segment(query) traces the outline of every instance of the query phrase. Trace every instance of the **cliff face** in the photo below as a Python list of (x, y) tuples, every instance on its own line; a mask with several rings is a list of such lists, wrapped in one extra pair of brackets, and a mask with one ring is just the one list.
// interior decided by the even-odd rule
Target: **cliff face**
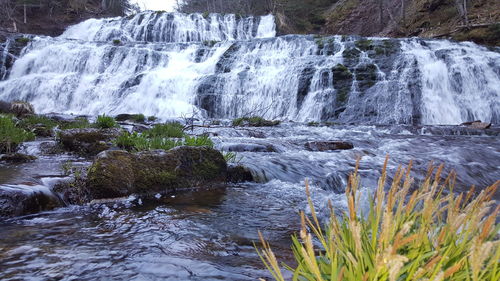
[(90, 18), (95, 18), (119, 16), (124, 15), (126, 11), (132, 8), (127, 0), (114, 1), (100, 0), (66, 0), (40, 1), (36, 0), (28, 1), (29, 5), (24, 6), (13, 0), (5, 0), (0, 3), (0, 31), (14, 33), (36, 34), (54, 36), (58, 36), (69, 26)]
[[(319, 33), (326, 34), (355, 34), (365, 36), (375, 36), (408, 37), (415, 36), (431, 38), (451, 38), (459, 41), (468, 40), (478, 43), (496, 46), (500, 45), (500, 0), (476, 0), (467, 2), (468, 28), (464, 22), (464, 18), (457, 8), (457, 1), (463, 3), (462, 0), (339, 0), (317, 14), (317, 18), (324, 20)], [(282, 33), (316, 33), (311, 29), (301, 30), (296, 28), (294, 24), (299, 19), (288, 16), (286, 12), (282, 13), (278, 12), (278, 26)]]

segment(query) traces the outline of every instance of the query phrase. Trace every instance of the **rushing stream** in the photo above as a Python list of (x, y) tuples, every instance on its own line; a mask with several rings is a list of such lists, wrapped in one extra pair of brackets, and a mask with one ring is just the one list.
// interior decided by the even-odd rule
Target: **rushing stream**
[[(222, 125), (194, 128), (193, 134), (209, 133), (218, 149), (237, 152), (239, 162), (250, 170), (257, 182), (228, 185), (225, 189), (188, 191), (152, 202), (133, 197), (109, 203), (66, 207), (22, 217), (0, 220), (0, 280), (255, 280), (259, 277), (269, 277), (253, 247), (260, 229), (284, 261), (291, 262), (290, 237), (299, 227), (298, 211), (306, 208), (304, 182), (306, 178), (311, 182), (313, 201), (322, 213), (329, 199), (336, 210), (343, 211), (346, 205), (343, 195), (347, 176), (353, 171), (356, 159), (360, 158), (360, 171), (363, 195), (368, 196), (375, 186), (386, 155), (390, 155), (389, 174), (413, 160), (413, 174), (417, 181), (423, 177), (430, 160), (457, 172), (456, 191), (466, 191), (472, 185), (482, 188), (500, 179), (500, 127), (484, 130), (455, 126), (461, 122), (479, 119), (495, 123), (500, 122), (500, 53), (471, 43), (413, 39), (364, 38), (340, 36), (323, 37), (289, 35), (276, 38), (273, 16), (242, 18), (231, 15), (189, 15), (147, 12), (128, 18), (90, 20), (71, 27), (59, 38), (35, 37), (23, 50), (11, 69), (2, 68), (4, 80), (0, 82), (0, 100), (28, 100), (42, 113), (106, 114), (141, 113), (166, 119), (174, 117), (196, 117), (200, 126), (210, 119), (223, 119)], [(65, 178), (63, 166), (68, 161), (85, 167), (91, 160), (67, 154), (46, 154), (54, 139), (41, 139), (25, 144), (21, 151), (39, 157), (35, 162), (16, 165), (0, 164), (0, 189), (53, 194), (51, 188), (55, 182)], [(254, 114), (286, 121), (277, 127), (235, 128), (228, 126), (230, 118)], [(338, 140), (352, 142), (354, 149), (338, 151), (311, 151), (305, 148), (308, 141)], [(310, 121), (333, 121), (337, 123), (306, 124)], [(6, 46), (0, 54), (0, 61), (8, 55)]]

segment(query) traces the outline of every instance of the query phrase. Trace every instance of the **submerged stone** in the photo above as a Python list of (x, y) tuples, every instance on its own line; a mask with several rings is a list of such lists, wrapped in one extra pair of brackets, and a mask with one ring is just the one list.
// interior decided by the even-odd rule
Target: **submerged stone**
[(353, 144), (349, 142), (337, 141), (310, 141), (305, 144), (305, 148), (310, 151), (320, 151), (341, 150), (345, 150), (352, 149), (354, 148)]

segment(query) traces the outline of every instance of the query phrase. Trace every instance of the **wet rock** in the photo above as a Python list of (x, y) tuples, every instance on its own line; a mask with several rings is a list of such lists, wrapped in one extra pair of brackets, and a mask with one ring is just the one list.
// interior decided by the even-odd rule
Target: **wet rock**
[(166, 151), (162, 150), (150, 151), (133, 154), (125, 151), (106, 151), (99, 154), (93, 164), (89, 169), (86, 186), (92, 199), (103, 199), (127, 196), (131, 194), (148, 195), (173, 192), (178, 189), (182, 189), (194, 187), (206, 187), (221, 184), (226, 181), (227, 165), (222, 155), (219, 151), (206, 147), (187, 147), (183, 146)]
[(353, 144), (349, 142), (337, 141), (312, 141), (305, 144), (305, 148), (310, 151), (320, 151), (341, 150), (345, 150), (352, 149), (354, 148)]
[(5, 114), (11, 113), (10, 108), (11, 110), (11, 104), (10, 102), (0, 101), (0, 113), (7, 113)]
[(15, 153), (11, 154), (8, 154), (0, 156), (0, 161), (2, 161), (12, 163), (24, 163), (33, 161), (37, 159), (37, 157), (30, 155), (19, 153)]
[(61, 154), (65, 153), (65, 151), (61, 144), (58, 143), (54, 141), (45, 141), (47, 142), (42, 142), (39, 147), (42, 155), (47, 155)]
[(232, 125), (235, 126), (259, 127), (263, 127), (276, 126), (280, 124), (281, 122), (277, 120), (267, 120), (261, 117), (255, 116), (253, 117), (245, 117), (237, 118), (232, 121)]
[(239, 165), (235, 165), (237, 166), (229, 166), (227, 172), (227, 181), (232, 183), (251, 182), (253, 181), (253, 178), (252, 173), (243, 166)]
[(227, 144), (222, 147), (223, 152), (224, 151), (237, 152), (277, 152), (275, 148), (271, 145), (265, 145), (249, 143), (244, 143), (240, 144)]
[(35, 135), (41, 137), (51, 137), (53, 136), (53, 132), (52, 128), (47, 127), (42, 124), (36, 124), (32, 130)]
[(23, 117), (23, 116), (35, 114), (35, 112), (34, 108), (30, 103), (24, 102), (13, 102), (11, 105), (10, 112), (18, 117)]
[(18, 185), (0, 185), (0, 218), (6, 218), (36, 213), (42, 211), (51, 210), (57, 207), (62, 207), (62, 202), (44, 187), (40, 186)]
[(108, 149), (112, 147), (111, 141), (120, 135), (120, 129), (114, 128), (106, 129), (87, 128), (83, 129), (74, 129), (64, 130), (60, 132), (59, 137), (59, 141), (65, 149), (74, 152), (85, 155), (96, 155), (99, 153)]
[(486, 129), (490, 128), (492, 124), (490, 123), (485, 122), (481, 122), (479, 119), (478, 121), (466, 122), (462, 124), (468, 126), (468, 128), (475, 129)]

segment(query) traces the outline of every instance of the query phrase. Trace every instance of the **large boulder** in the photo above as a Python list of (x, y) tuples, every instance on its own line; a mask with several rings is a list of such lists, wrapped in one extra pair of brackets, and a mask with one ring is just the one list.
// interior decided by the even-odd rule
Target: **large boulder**
[(30, 103), (24, 102), (13, 102), (11, 105), (10, 112), (18, 117), (23, 117), (29, 115), (35, 114), (35, 112), (34, 108)]
[(219, 151), (206, 147), (192, 147), (182, 146), (167, 151), (161, 150), (133, 153), (118, 150), (101, 152), (97, 157), (88, 172), (86, 187), (92, 199), (102, 199), (122, 197), (132, 194), (146, 195), (153, 195), (159, 193), (169, 193), (181, 189), (196, 187), (207, 187), (221, 184), (226, 182), (227, 167), (226, 162)]
[(47, 188), (42, 186), (16, 185), (0, 185), (0, 218), (5, 218), (37, 213), (41, 211), (50, 210), (63, 206), (62, 202), (50, 192)]
[(109, 149), (112, 145), (111, 141), (120, 135), (120, 129), (114, 128), (107, 129), (85, 128), (83, 129), (74, 129), (64, 130), (59, 133), (59, 141), (65, 149), (79, 154), (88, 155), (96, 155), (101, 152)]

